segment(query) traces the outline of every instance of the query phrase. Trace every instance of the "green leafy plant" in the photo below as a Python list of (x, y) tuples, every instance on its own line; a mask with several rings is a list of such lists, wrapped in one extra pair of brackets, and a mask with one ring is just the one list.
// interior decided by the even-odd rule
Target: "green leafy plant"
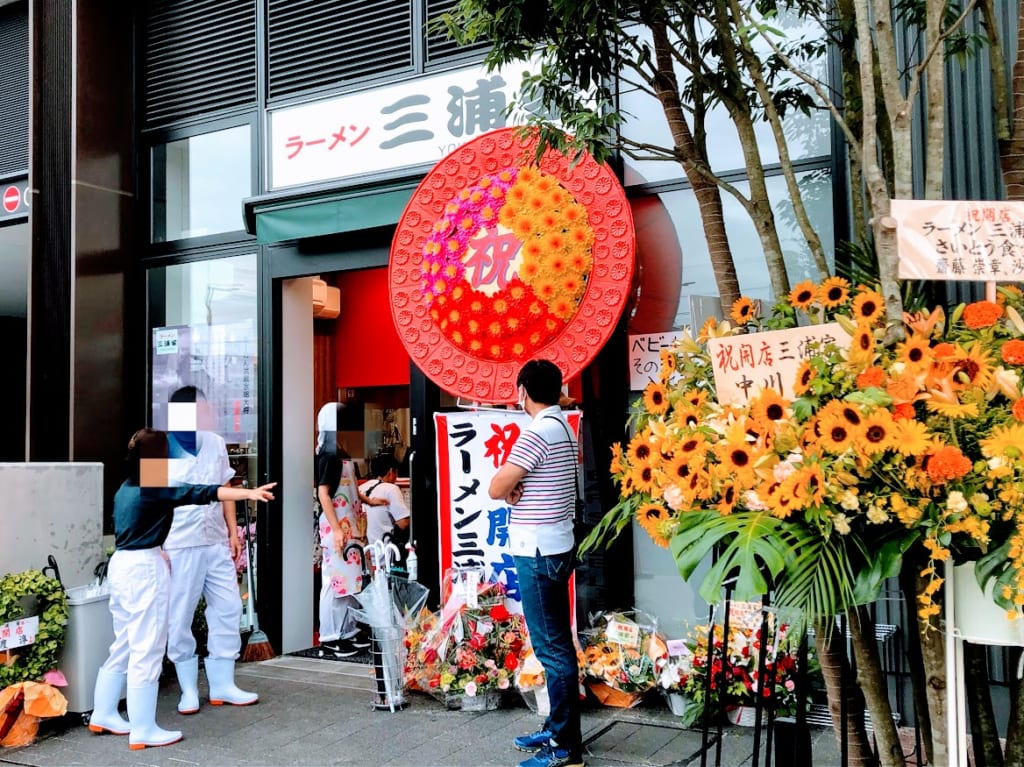
[(0, 624), (37, 615), (39, 619), (38, 633), (33, 644), (10, 650), (11, 663), (0, 664), (0, 688), (22, 681), (37, 681), (48, 671), (56, 667), (65, 636), (68, 617), (66, 594), (60, 582), (47, 576), (41, 570), (29, 570), (25, 572), (5, 575), (0, 581)]

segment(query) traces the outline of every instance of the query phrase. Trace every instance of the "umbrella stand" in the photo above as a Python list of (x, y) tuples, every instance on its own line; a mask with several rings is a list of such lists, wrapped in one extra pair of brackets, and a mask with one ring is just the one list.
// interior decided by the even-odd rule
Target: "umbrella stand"
[(402, 690), (402, 671), (404, 664), (401, 653), (404, 649), (404, 626), (400, 624), (389, 586), (392, 557), (398, 550), (393, 544), (386, 546), (378, 542), (365, 548), (373, 565), (373, 574), (369, 584), (356, 597), (362, 608), (355, 611), (357, 616), (371, 627), (371, 653), (374, 665), (376, 684), (376, 696), (373, 704), (374, 710), (400, 710), (406, 706)]

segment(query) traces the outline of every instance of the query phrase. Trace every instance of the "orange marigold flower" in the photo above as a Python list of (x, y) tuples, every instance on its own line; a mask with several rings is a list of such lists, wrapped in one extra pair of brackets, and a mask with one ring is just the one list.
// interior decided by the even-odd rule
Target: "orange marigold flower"
[(1003, 307), (996, 303), (987, 301), (979, 301), (967, 305), (963, 313), (963, 319), (964, 323), (968, 328), (977, 329), (988, 327), (992, 325), (1003, 315), (1004, 311)]
[(885, 374), (881, 367), (875, 366), (871, 366), (858, 375), (856, 381), (857, 388), (864, 389), (874, 387), (880, 387), (885, 378)]
[(970, 472), (972, 468), (972, 462), (955, 446), (943, 446), (929, 456), (926, 469), (929, 476), (934, 482), (942, 482), (959, 478)]
[(1012, 407), (1011, 412), (1014, 418), (1019, 421), (1024, 422), (1024, 398), (1018, 398), (1014, 403)]
[(894, 405), (893, 412), (893, 416), (894, 420), (911, 419), (915, 418), (915, 412), (913, 404), (907, 402)]
[(1002, 348), (1001, 353), (1002, 361), (1013, 365), (1024, 365), (1024, 340), (1014, 339), (1006, 342)]

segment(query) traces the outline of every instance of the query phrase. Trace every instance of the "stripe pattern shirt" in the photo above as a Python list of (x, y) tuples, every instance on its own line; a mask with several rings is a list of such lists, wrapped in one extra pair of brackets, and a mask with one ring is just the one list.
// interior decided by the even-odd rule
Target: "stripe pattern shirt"
[(569, 551), (574, 545), (573, 521), (576, 491), (577, 446), (570, 436), (571, 430), (559, 406), (555, 405), (539, 411), (528, 427), (522, 431), (510, 452), (508, 462), (527, 471), (522, 481), (523, 491), (519, 500), (511, 509), (508, 529), (513, 556), (548, 556)]

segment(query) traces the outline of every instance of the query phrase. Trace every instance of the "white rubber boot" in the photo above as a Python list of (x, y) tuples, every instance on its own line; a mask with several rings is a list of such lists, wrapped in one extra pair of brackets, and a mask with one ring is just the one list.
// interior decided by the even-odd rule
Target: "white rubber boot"
[(212, 705), (222, 705), (226, 703), (231, 705), (242, 706), (258, 703), (259, 698), (257, 693), (241, 690), (235, 685), (234, 676), (235, 661), (230, 659), (214, 659), (207, 657), (204, 662), (207, 678), (209, 683), (210, 701)]
[(98, 671), (94, 692), (93, 708), (88, 727), (90, 731), (97, 733), (108, 733), (116, 735), (127, 735), (130, 730), (130, 723), (122, 717), (118, 711), (118, 706), (126, 681), (126, 674), (110, 672), (101, 667)]
[(182, 740), (182, 732), (164, 730), (157, 725), (155, 721), (159, 682), (144, 687), (127, 689), (128, 714), (131, 725), (129, 737), (129, 749), (134, 750), (169, 745)]
[(185, 662), (174, 663), (181, 692), (181, 696), (178, 703), (178, 713), (185, 715), (198, 713), (200, 706), (198, 688), (198, 657), (194, 656)]

